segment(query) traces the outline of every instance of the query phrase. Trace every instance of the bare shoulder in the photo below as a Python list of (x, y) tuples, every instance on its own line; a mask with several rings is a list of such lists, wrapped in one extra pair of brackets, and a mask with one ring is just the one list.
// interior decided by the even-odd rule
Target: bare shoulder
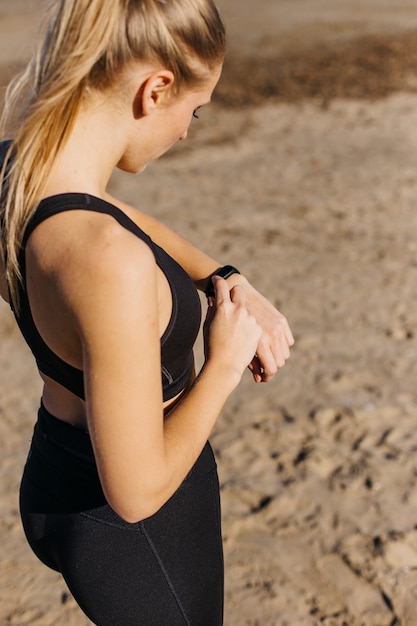
[(148, 245), (126, 229), (108, 215), (84, 211), (71, 211), (56, 215), (42, 223), (31, 236), (28, 243), (27, 254), (31, 256), (34, 268), (40, 278), (58, 290), (69, 306), (91, 306), (96, 299), (111, 299), (117, 292), (118, 298), (133, 284), (136, 288), (139, 283), (155, 280), (156, 263), (152, 252)]

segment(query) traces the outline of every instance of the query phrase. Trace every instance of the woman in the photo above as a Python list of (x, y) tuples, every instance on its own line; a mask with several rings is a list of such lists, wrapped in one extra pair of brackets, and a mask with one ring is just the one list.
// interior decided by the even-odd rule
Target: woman
[[(21, 486), (21, 514), (27, 538), (36, 555), (48, 566), (61, 572), (81, 609), (97, 626), (221, 625), (223, 610), (223, 572), (218, 485), (215, 461), (207, 439), (223, 406), (249, 364), (256, 381), (269, 381), (288, 358), (293, 339), (287, 322), (232, 266), (223, 267), (156, 221), (106, 194), (106, 187), (114, 167), (137, 173), (186, 135), (193, 113), (209, 102), (221, 70), (224, 53), (224, 29), (212, 0), (53, 0), (46, 15), (39, 46), (26, 72), (9, 88), (3, 120), (4, 137), (13, 137), (13, 142), (1, 144), (6, 155), (2, 172), (0, 295), (11, 304), (22, 333), (33, 352), (44, 384), (41, 405)], [(206, 356), (203, 370), (195, 377), (192, 350), (201, 320), (196, 287), (208, 291), (209, 311), (206, 321)]]

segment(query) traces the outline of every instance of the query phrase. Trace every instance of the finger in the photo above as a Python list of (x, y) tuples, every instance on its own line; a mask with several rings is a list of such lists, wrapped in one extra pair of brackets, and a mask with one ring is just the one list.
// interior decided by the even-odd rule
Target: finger
[(279, 369), (273, 356), (271, 351), (265, 353), (262, 355), (258, 354), (258, 358), (261, 370), (261, 374), (260, 372), (262, 382), (268, 382), (273, 379)]
[(281, 337), (280, 339), (276, 340), (269, 345), (269, 349), (271, 353), (277, 367), (278, 368), (284, 367), (286, 360), (290, 358), (290, 350), (289, 346), (285, 337)]
[(282, 367), (285, 365), (285, 361), (290, 357), (290, 347), (293, 345), (294, 341), (291, 331), (285, 318), (282, 316), (278, 323), (271, 327), (271, 326), (264, 331), (265, 349), (270, 349), (276, 361), (277, 367)]
[(272, 342), (270, 340), (270, 336), (264, 333), (259, 342), (257, 350), (257, 356), (262, 372), (262, 382), (269, 382), (276, 374), (278, 370), (284, 366), (287, 358), (289, 358), (289, 348), (285, 340)]
[(291, 330), (287, 320), (285, 316), (278, 312), (278, 317), (275, 321), (274, 325), (269, 329), (272, 336), (285, 341), (287, 346), (292, 346), (295, 341)]
[(206, 313), (205, 324), (210, 324), (215, 314), (215, 300), (211, 296), (208, 302), (208, 305)]
[(256, 354), (251, 362), (248, 367), (252, 374), (253, 378), (256, 383), (262, 382), (263, 371), (258, 358)]
[(232, 301), (234, 303), (243, 305), (247, 307), (247, 299), (245, 291), (243, 287), (239, 285), (235, 285), (230, 291), (230, 297)]
[(215, 300), (217, 304), (221, 302), (227, 301), (231, 301), (231, 298), (228, 285), (226, 280), (219, 276), (215, 275), (210, 279), (212, 280), (215, 292)]
[(287, 321), (285, 320), (286, 322), (284, 328), (284, 332), (288, 347), (289, 346), (293, 346), (295, 342), (295, 340), (292, 332)]
[(215, 301), (213, 297), (208, 298), (208, 305), (205, 318), (203, 325), (203, 332), (206, 333), (212, 322), (215, 314)]

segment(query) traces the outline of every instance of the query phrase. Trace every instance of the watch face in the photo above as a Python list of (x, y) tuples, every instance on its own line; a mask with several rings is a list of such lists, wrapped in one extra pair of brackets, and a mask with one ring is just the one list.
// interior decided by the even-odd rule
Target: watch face
[(228, 265), (221, 268), (216, 273), (215, 271), (215, 275), (218, 275), (225, 279), (236, 273), (241, 273), (235, 267)]
[(210, 276), (207, 287), (205, 291), (206, 298), (215, 296), (214, 286), (211, 280), (213, 276), (219, 276), (225, 279), (229, 278), (232, 274), (240, 274), (239, 270), (233, 266), (227, 265), (222, 267), (217, 270)]

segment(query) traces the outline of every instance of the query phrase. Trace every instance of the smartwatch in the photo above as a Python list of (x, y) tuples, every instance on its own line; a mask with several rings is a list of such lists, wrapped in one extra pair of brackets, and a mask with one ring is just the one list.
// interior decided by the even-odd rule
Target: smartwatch
[(217, 269), (217, 270), (210, 275), (205, 292), (206, 298), (214, 297), (215, 293), (214, 286), (212, 280), (211, 280), (213, 276), (219, 276), (224, 279), (228, 278), (234, 274), (240, 274), (238, 269), (231, 265), (227, 265)]

